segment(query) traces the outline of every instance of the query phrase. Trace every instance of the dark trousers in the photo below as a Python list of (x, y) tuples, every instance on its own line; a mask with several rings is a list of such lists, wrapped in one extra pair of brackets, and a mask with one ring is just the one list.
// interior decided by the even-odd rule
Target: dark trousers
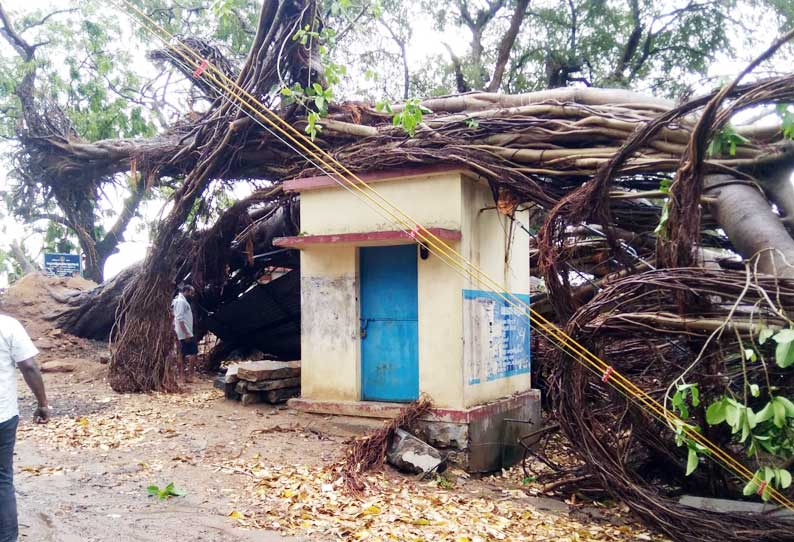
[(10, 420), (0, 423), (0, 542), (17, 542), (18, 534), (17, 511), (15, 493), (13, 482), (13, 455), (19, 418), (16, 416)]

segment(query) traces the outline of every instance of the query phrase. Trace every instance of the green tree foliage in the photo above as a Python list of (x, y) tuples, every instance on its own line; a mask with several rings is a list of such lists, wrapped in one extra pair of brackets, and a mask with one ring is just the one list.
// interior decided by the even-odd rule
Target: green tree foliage
[[(710, 63), (723, 58), (749, 58), (768, 42), (794, 16), (794, 4), (777, 0), (728, 0), (717, 2), (690, 0), (627, 0), (616, 2), (597, 0), (457, 0), (446, 2), (407, 0), (398, 3), (382, 2), (379, 18), (397, 35), (411, 39), (419, 28), (432, 27), (437, 33), (436, 45), (449, 44), (450, 51), (437, 51), (422, 62), (413, 59), (410, 77), (411, 95), (437, 95), (470, 90), (498, 90), (514, 93), (571, 85), (626, 87), (675, 98), (706, 75)], [(399, 43), (386, 32), (372, 39), (372, 23), (366, 22), (349, 35), (343, 53), (351, 63), (355, 57), (369, 61), (365, 65), (368, 78), (379, 82), (384, 94), (393, 98), (401, 96), (402, 79), (395, 72), (400, 56)], [(508, 52), (503, 74), (494, 82), (500, 49), (505, 45)], [(518, 31), (512, 41), (508, 31), (515, 16), (519, 19)], [(365, 84), (369, 94), (377, 96), (370, 84)], [(461, 52), (460, 42), (464, 38), (468, 46)], [(767, 28), (767, 32), (758, 32), (756, 28)]]
[[(295, 30), (294, 40), (319, 41), (326, 82), (308, 81), (286, 90), (282, 99), (299, 101), (306, 110), (307, 130), (314, 138), (320, 133), (329, 102), (362, 97), (395, 101), (469, 90), (520, 92), (567, 85), (621, 86), (673, 97), (704, 76), (713, 59), (752, 54), (792, 17), (794, 5), (781, 0), (671, 0), (663, 3), (650, 0), (448, 0), (320, 0), (312, 28)], [(55, 105), (64, 112), (74, 132), (85, 141), (151, 137), (211, 103), (199, 88), (168, 65), (146, 60), (144, 53), (161, 46), (151, 34), (99, 0), (53, 2), (51, 10), (27, 10), (25, 5), (4, 3), (14, 30), (32, 49), (31, 56), (14, 44), (7, 29), (0, 40), (0, 138), (15, 139), (23, 114), (19, 88), (35, 75), (34, 98), (42, 112)], [(231, 66), (239, 66), (254, 38), (260, 3), (245, 0), (131, 0), (170, 34), (202, 38), (213, 45)], [(13, 190), (15, 215), (29, 221), (51, 218), (73, 231), (89, 232), (79, 238), (84, 251), (105, 241), (98, 225), (108, 221), (105, 212), (119, 201), (101, 203), (109, 183), (128, 197), (136, 185), (130, 174), (101, 180), (70, 198), (53, 198), (53, 186), (17, 170)], [(395, 121), (412, 131), (422, 112), (418, 110)], [(178, 185), (180, 179), (161, 179), (157, 182)], [(113, 250), (115, 238), (100, 246)], [(132, 204), (154, 197), (150, 191)], [(721, 150), (730, 153), (731, 141)]]

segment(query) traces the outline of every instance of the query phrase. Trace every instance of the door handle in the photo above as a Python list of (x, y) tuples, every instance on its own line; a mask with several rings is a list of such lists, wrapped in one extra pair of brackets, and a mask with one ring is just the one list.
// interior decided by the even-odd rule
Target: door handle
[(360, 335), (361, 339), (367, 338), (366, 337), (368, 324), (370, 320), (368, 319), (361, 319), (360, 331)]

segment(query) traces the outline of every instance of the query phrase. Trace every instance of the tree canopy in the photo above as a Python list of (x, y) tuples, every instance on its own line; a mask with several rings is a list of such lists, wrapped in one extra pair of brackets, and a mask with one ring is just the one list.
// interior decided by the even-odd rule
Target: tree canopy
[[(649, 90), (660, 96), (676, 98), (708, 75), (708, 66), (716, 59), (750, 54), (794, 14), (791, 3), (774, 0), (676, 1), (628, 0), (620, 3), (597, 0), (456, 0), (440, 4), (423, 0), (324, 0), (313, 15), (324, 30), (294, 29), (308, 39), (322, 42), (319, 51), (326, 81), (324, 102), (360, 97), (391, 101), (477, 90), (514, 93), (566, 86), (602, 86)], [(114, 252), (143, 200), (164, 198), (179, 186), (185, 171), (159, 171), (146, 178), (135, 160), (86, 182), (74, 177), (72, 169), (51, 168), (42, 155), (25, 153), (25, 145), (45, 131), (58, 133), (63, 142), (99, 143), (106, 156), (119, 150), (114, 141), (157, 137), (175, 131), (208, 108), (214, 96), (196, 85), (153, 44), (151, 36), (122, 17), (106, 2), (91, 0), (83, 2), (63, 2), (46, 11), (11, 10), (0, 1), (0, 31), (5, 42), (0, 55), (0, 137), (12, 143), (6, 156), (11, 184), (5, 196), (15, 217), (25, 222), (52, 221), (86, 253), (87, 276), (101, 281), (104, 262)], [(234, 73), (239, 70), (255, 36), (259, 4), (245, 0), (138, 0), (134, 3), (172, 34), (187, 37)], [(206, 205), (197, 211), (212, 216), (218, 206)], [(767, 34), (752, 31), (764, 24)], [(102, 155), (85, 158), (102, 162)]]

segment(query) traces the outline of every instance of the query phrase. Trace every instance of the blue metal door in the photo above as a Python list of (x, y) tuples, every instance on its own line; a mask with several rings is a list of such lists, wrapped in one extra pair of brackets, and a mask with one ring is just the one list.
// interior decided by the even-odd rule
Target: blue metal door
[(418, 354), (417, 249), (414, 244), (383, 247), (365, 247), (360, 249), (361, 305), (361, 351), (362, 395), (365, 400), (404, 402), (415, 400), (419, 395)]

